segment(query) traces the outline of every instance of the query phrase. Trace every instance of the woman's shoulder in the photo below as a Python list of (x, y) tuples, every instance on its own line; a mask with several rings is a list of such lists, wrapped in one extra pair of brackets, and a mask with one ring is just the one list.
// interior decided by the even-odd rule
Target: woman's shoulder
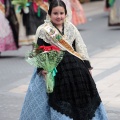
[(43, 30), (43, 29), (45, 25), (45, 23), (43, 24), (39, 26), (38, 25), (37, 31)]
[(36, 35), (42, 36), (40, 35), (45, 35), (45, 32), (46, 34), (44, 27), (45, 29), (46, 23), (45, 23), (41, 25), (37, 28), (36, 33)]
[(73, 24), (71, 23), (73, 22), (67, 21), (66, 22), (66, 26), (65, 24), (66, 29), (68, 29), (70, 31), (76, 31), (77, 29), (75, 25)]
[(45, 36), (45, 29), (44, 31), (45, 24), (40, 25), (38, 28), (37, 28), (35, 37), (35, 41), (36, 43), (38, 38), (39, 38), (43, 39)]
[(76, 27), (72, 22), (68, 21), (66, 21), (67, 26), (74, 28), (76, 28)]

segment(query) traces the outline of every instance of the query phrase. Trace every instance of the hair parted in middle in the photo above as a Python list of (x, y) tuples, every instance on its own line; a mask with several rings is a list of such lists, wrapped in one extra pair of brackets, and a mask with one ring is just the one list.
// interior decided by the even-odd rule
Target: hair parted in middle
[(65, 3), (61, 0), (49, 0), (49, 7), (48, 14), (51, 15), (52, 9), (55, 7), (59, 6), (63, 7), (65, 11), (65, 15), (67, 15), (67, 11)]

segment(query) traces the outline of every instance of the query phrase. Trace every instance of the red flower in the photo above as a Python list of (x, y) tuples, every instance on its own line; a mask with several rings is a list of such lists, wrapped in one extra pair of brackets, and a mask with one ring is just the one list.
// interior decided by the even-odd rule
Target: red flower
[(45, 46), (44, 49), (44, 51), (51, 51), (51, 46)]
[(40, 46), (39, 45), (38, 50), (49, 51), (53, 50), (57, 51), (61, 51), (59, 50), (61, 49), (56, 46), (52, 45), (50, 46)]
[(58, 46), (53, 46), (52, 44), (51, 49), (53, 50), (60, 51), (60, 48), (56, 47)]

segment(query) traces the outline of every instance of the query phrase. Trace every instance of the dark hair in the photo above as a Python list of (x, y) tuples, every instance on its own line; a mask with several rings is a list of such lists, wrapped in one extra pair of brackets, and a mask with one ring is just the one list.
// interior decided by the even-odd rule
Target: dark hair
[(66, 15), (67, 13), (67, 11), (65, 3), (61, 0), (50, 0), (49, 3), (49, 7), (48, 14), (51, 15), (52, 9), (55, 7), (60, 6), (64, 8), (65, 12)]

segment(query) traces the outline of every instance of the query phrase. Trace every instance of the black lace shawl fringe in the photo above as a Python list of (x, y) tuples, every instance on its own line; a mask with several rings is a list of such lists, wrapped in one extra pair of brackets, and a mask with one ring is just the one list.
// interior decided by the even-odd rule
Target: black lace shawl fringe
[(49, 105), (55, 110), (60, 113), (65, 115), (73, 119), (74, 120), (93, 120), (91, 119), (95, 116), (95, 112), (99, 106), (101, 102), (101, 100), (99, 96), (100, 95), (96, 96), (95, 96), (91, 102), (91, 103), (86, 104), (88, 105), (84, 105), (87, 107), (81, 108), (77, 106), (71, 105), (69, 103), (61, 101), (57, 102), (53, 101), (49, 101)]

